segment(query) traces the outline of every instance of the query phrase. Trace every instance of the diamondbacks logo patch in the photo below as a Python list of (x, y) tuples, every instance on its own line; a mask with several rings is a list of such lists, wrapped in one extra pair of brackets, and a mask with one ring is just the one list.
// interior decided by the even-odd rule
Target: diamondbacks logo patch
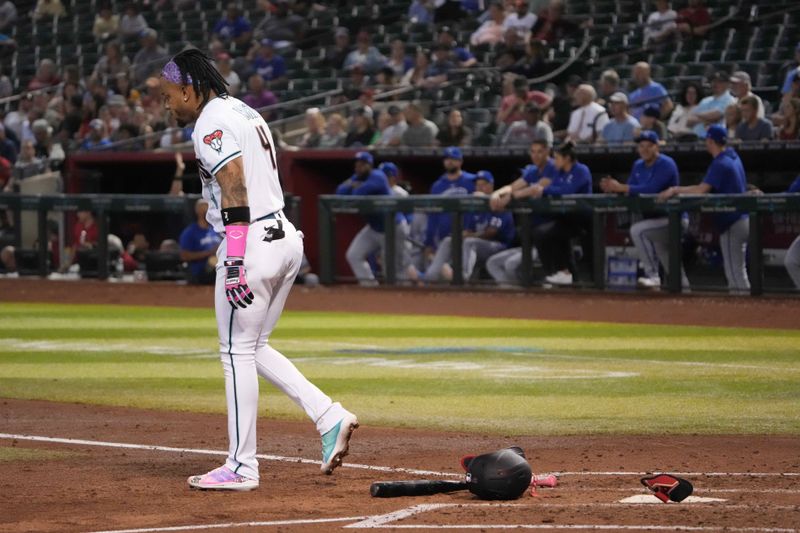
[(218, 153), (221, 153), (222, 147), (222, 139), (223, 133), (219, 128), (213, 132), (203, 137), (203, 142), (208, 145), (214, 150)]

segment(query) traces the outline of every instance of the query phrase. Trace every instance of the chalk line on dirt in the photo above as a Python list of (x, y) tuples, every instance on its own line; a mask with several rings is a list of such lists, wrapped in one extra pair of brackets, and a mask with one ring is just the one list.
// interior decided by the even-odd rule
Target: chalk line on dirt
[(277, 526), (308, 525), (341, 522), (344, 522), (363, 519), (363, 516), (356, 516), (352, 517), (311, 519), (282, 520), (274, 521), (257, 521), (234, 523), (200, 524), (180, 526), (112, 530), (96, 531), (92, 533), (154, 533), (180, 531), (212, 529), (225, 529), (237, 527), (260, 527)]
[[(204, 455), (226, 456), (228, 452), (221, 450), (215, 450), (173, 447), (157, 445), (112, 442), (80, 439), (18, 434), (0, 433), (0, 439), (39, 442), (45, 442), (70, 445), (78, 445), (165, 452), (172, 453), (188, 453)], [(395, 473), (403, 473), (417, 475), (462, 478), (463, 473), (443, 472), (430, 470), (351, 463), (345, 463), (342, 467), (346, 468)], [(800, 477), (800, 472), (670, 472), (674, 475), (718, 477), (730, 476), (745, 477)], [(558, 476), (644, 476), (654, 472), (608, 471), (566, 471), (552, 473)], [(264, 454), (257, 454), (257, 458), (270, 461), (320, 465), (321, 461), (297, 457)]]

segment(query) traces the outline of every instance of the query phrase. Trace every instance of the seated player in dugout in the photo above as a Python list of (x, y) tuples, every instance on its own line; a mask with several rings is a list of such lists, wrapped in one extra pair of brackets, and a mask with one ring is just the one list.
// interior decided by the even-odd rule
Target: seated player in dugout
[[(634, 164), (626, 185), (609, 176), (604, 177), (600, 183), (601, 190), (606, 193), (614, 193), (635, 196), (646, 194), (658, 194), (671, 187), (680, 185), (678, 166), (671, 157), (660, 153), (658, 133), (645, 129), (636, 139), (638, 152), (641, 157)], [(659, 273), (659, 265), (667, 274), (669, 269), (668, 230), (668, 217), (663, 214), (642, 213), (643, 219), (632, 224), (630, 230), (631, 239), (636, 249), (645, 276), (638, 278), (638, 285), (647, 288), (661, 287), (661, 279)], [(689, 283), (683, 268), (680, 269), (683, 289), (689, 289)], [(688, 226), (688, 217), (684, 215), (681, 220), (684, 232)]]
[[(513, 218), (510, 212), (497, 213), (485, 212), (465, 214), (462, 247), (462, 264), (463, 280), (469, 281), (475, 272), (476, 267), (485, 262), (488, 257), (507, 248), (513, 242), (515, 231)], [(449, 235), (441, 241), (432, 262), (425, 275), (425, 281), (435, 281), (442, 279), (449, 281), (453, 279), (452, 258), (452, 239)], [(475, 195), (490, 196), (494, 189), (494, 177), (489, 171), (483, 170), (476, 173), (475, 184), (476, 190)]]
[(188, 263), (188, 270), (189, 282), (193, 284), (207, 284), (212, 285), (216, 282), (217, 248), (223, 239), (206, 220), (209, 204), (207, 200), (201, 198), (196, 201), (195, 206), (196, 221), (185, 228), (182, 232), (179, 239), (181, 261)]
[[(374, 254), (379, 253), (385, 254), (386, 247), (383, 214), (366, 216), (367, 223), (355, 236), (347, 249), (346, 258), (359, 284), (363, 286), (373, 286), (378, 285), (368, 259)], [(392, 196), (393, 192), (386, 175), (383, 171), (373, 168), (374, 160), (370, 153), (362, 151), (355, 155), (355, 171), (353, 175), (338, 186), (335, 192), (338, 195), (361, 196)], [(401, 213), (396, 213), (395, 247), (396, 271), (398, 278), (403, 277), (410, 262), (408, 237), (409, 231), (406, 217)]]
[[(543, 140), (537, 140), (531, 144), (529, 154), (532, 163), (524, 168), (520, 177), (510, 184), (498, 189), (491, 194), (490, 203), (493, 210), (500, 211), (506, 208), (512, 199), (530, 198), (534, 196), (535, 186), (546, 187), (551, 183), (558, 171), (554, 160), (551, 156), (551, 145)], [(486, 266), (489, 273), (495, 281), (502, 285), (515, 285), (521, 281), (518, 272), (522, 262), (522, 247), (515, 247), (497, 253), (488, 259)], [(540, 215), (534, 215), (531, 219), (531, 224), (535, 226), (548, 220)], [(531, 255), (532, 261), (537, 258), (536, 248), (532, 246)]]
[[(664, 201), (676, 195), (685, 194), (744, 194), (748, 191), (745, 170), (737, 152), (727, 145), (728, 133), (725, 127), (713, 124), (705, 133), (705, 142), (706, 148), (713, 158), (706, 175), (700, 184), (689, 186), (671, 186), (659, 194), (659, 200)], [(749, 236), (749, 215), (745, 212), (732, 212), (713, 214), (714, 227), (719, 234), (725, 274), (730, 292), (742, 294), (749, 292), (750, 285), (746, 269), (746, 249)]]
[[(583, 213), (571, 213), (551, 216), (549, 220), (535, 226), (532, 232), (532, 240), (537, 251), (545, 273), (545, 286), (559, 285), (563, 286), (572, 284), (577, 274), (577, 268), (572, 248), (572, 240), (583, 235), (590, 226), (590, 219)], [(545, 186), (538, 184), (532, 185), (530, 194), (532, 198), (547, 197), (558, 197), (567, 195), (592, 193), (592, 177), (589, 168), (578, 160), (574, 149), (575, 145), (570, 141), (566, 141), (555, 150), (554, 163), (557, 171), (551, 182)]]
[[(463, 170), (463, 153), (459, 147), (448, 147), (443, 150), (443, 164), (446, 171), (431, 185), (430, 194), (434, 195), (455, 196), (466, 196), (475, 192), (475, 175)], [(424, 243), (425, 247), (424, 252), (426, 262), (430, 265), (435, 255), (436, 250), (441, 242), (451, 234), (451, 222), (450, 213), (430, 213), (427, 217), (427, 223)], [(415, 281), (419, 281), (421, 276), (414, 268), (409, 268), (409, 278)], [(426, 276), (430, 269), (426, 268)]]

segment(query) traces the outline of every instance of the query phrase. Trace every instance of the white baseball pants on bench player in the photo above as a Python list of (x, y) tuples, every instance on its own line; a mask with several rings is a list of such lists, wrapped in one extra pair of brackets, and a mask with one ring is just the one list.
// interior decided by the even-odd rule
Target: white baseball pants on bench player
[(285, 232), (284, 238), (270, 242), (264, 241), (266, 227), (277, 226), (277, 220), (268, 220), (251, 224), (248, 235), (245, 262), (247, 281), (254, 295), (254, 302), (246, 308), (232, 309), (226, 298), (224, 286), (225, 274), (226, 241), (222, 242), (217, 252), (218, 262), (215, 292), (215, 303), (221, 358), (224, 370), (228, 417), (229, 451), (226, 466), (237, 473), (255, 479), (259, 478), (256, 450), (256, 424), (259, 394), (258, 376), (262, 376), (292, 399), (315, 423), (318, 431), (323, 434), (333, 428), (347, 412), (306, 379), (286, 357), (269, 345), (269, 337), (279, 318), (301, 263), (303, 254), (302, 236), (282, 214), (277, 214)]
[[(659, 277), (659, 262), (667, 275), (669, 267), (669, 252), (668, 248), (669, 240), (668, 218), (663, 216), (658, 218), (646, 219), (634, 223), (630, 228), (631, 239), (636, 249), (647, 277), (652, 278)], [(682, 288), (689, 289), (689, 282), (682, 265), (681, 272)], [(688, 226), (688, 221), (684, 218), (681, 223), (684, 232)]]

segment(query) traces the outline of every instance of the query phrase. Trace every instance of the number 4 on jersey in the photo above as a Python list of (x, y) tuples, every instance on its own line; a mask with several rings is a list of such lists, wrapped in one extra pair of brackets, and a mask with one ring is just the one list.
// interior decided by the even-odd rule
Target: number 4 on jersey
[(277, 170), (277, 167), (275, 159), (273, 150), (268, 137), (267, 133), (262, 125), (258, 125), (256, 128), (263, 148), (269, 152), (271, 161), (273, 166), (273, 170)]

